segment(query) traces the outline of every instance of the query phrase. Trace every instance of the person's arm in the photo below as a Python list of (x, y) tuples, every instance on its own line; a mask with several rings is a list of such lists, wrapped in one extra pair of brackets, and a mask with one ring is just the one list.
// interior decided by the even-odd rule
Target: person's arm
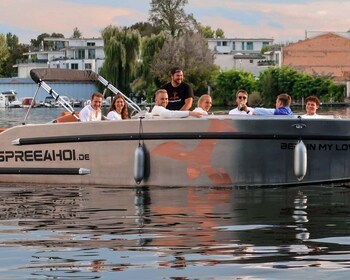
[(254, 110), (253, 114), (258, 115), (274, 115), (275, 109), (265, 108), (254, 108)]
[(193, 99), (194, 98), (190, 97), (185, 99), (185, 104), (179, 109), (182, 111), (187, 111), (191, 109), (193, 101)]
[(168, 119), (175, 118), (184, 118), (190, 116), (196, 117), (200, 117), (202, 114), (197, 112), (187, 111), (175, 111), (169, 110), (161, 106), (154, 106), (154, 108), (152, 110), (152, 115), (157, 115), (163, 118), (170, 118)]

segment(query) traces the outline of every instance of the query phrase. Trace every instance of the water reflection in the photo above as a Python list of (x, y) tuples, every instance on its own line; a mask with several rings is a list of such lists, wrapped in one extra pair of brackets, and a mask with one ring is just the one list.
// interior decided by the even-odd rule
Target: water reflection
[(348, 236), (349, 229), (350, 199), (349, 189), (345, 187), (332, 187), (314, 186), (295, 188), (240, 189), (230, 188), (164, 188), (142, 187), (128, 188), (93, 186), (75, 186), (1, 185), (0, 251), (9, 258), (0, 261), (0, 266), (9, 278), (22, 278), (50, 279), (54, 278), (67, 279), (114, 279), (118, 276), (133, 279), (157, 279), (204, 278), (211, 274), (212, 279), (230, 277), (252, 277), (264, 272), (267, 278), (281, 278), (286, 268), (293, 277), (298, 277), (299, 270), (293, 268), (304, 268), (304, 273), (330, 275), (327, 269), (331, 267), (336, 268), (332, 275), (339, 277), (348, 266), (347, 260), (350, 256), (350, 242), (344, 244), (344, 237)]
[(306, 223), (308, 222), (307, 211), (307, 196), (306, 196), (301, 192), (297, 194), (297, 195), (294, 202), (295, 208), (293, 217), (297, 226), (296, 229), (299, 233), (296, 234), (296, 238), (302, 240), (308, 240), (310, 235), (306, 227)]

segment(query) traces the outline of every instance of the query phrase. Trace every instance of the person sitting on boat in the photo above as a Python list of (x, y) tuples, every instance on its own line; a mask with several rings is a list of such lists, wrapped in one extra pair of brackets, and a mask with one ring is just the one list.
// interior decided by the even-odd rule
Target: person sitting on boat
[(201, 117), (203, 114), (199, 112), (189, 111), (174, 111), (167, 109), (166, 108), (168, 104), (168, 94), (166, 90), (164, 89), (160, 89), (156, 91), (155, 96), (155, 105), (152, 110), (151, 113), (152, 116), (159, 116), (163, 118), (184, 118), (189, 116), (196, 117)]
[(245, 90), (244, 90), (241, 89), (236, 92), (236, 102), (238, 106), (235, 108), (229, 111), (229, 115), (252, 115), (253, 113), (253, 108), (247, 106), (248, 96), (248, 92)]
[(91, 98), (91, 102), (82, 109), (79, 114), (80, 121), (84, 122), (93, 121), (99, 121), (103, 119), (101, 108), (103, 99), (103, 95), (99, 92), (94, 92)]
[(319, 108), (320, 104), (320, 100), (315, 96), (310, 96), (305, 99), (306, 107), (306, 114), (302, 115), (303, 118), (316, 118), (320, 116), (317, 113), (317, 109)]
[(170, 73), (171, 81), (160, 88), (164, 89), (168, 92), (169, 101), (166, 109), (173, 110), (190, 110), (192, 106), (194, 96), (192, 87), (187, 83), (183, 82), (184, 77), (182, 69), (178, 67), (172, 68)]
[(293, 113), (290, 107), (292, 101), (291, 97), (287, 94), (286, 93), (282, 93), (277, 96), (276, 103), (276, 107), (275, 109), (265, 108), (254, 108), (253, 113), (253, 114), (258, 115), (293, 115)]
[(127, 119), (129, 118), (128, 114), (128, 110), (126, 102), (124, 98), (121, 94), (117, 94), (114, 98), (109, 109), (107, 116), (107, 120), (120, 120)]
[(208, 112), (212, 106), (212, 100), (211, 96), (207, 94), (202, 94), (198, 100), (197, 107), (192, 111), (195, 112), (199, 112), (203, 114), (204, 115), (208, 115)]

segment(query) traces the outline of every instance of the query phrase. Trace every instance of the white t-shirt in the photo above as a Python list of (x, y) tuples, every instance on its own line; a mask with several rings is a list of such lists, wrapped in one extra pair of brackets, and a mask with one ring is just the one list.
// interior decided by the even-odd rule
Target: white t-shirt
[(163, 118), (184, 118), (189, 116), (189, 111), (175, 111), (169, 110), (165, 108), (162, 106), (155, 105), (152, 110), (151, 112), (152, 116), (159, 116)]
[(204, 115), (208, 115), (208, 112), (201, 108), (202, 107), (197, 107), (192, 111), (194, 112), (198, 112), (203, 114)]
[(237, 108), (239, 107), (235, 108), (229, 111), (229, 115), (252, 115), (254, 110), (253, 108), (249, 107), (247, 107), (248, 112), (249, 110), (248, 114), (246, 111), (241, 111)]
[(122, 118), (121, 114), (120, 114), (115, 111), (110, 111), (107, 115), (107, 119), (110, 120), (122, 120)]
[(91, 105), (87, 105), (80, 111), (79, 116), (81, 122), (96, 121), (101, 121), (102, 117), (101, 111), (97, 113), (97, 115), (96, 116), (96, 111), (92, 107)]

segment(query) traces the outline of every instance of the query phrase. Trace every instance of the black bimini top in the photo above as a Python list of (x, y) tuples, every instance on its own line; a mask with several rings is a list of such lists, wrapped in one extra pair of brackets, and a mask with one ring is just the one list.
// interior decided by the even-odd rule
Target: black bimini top
[(48, 68), (43, 68), (39, 69), (33, 69), (29, 72), (32, 79), (35, 83), (39, 83), (42, 81), (54, 82), (58, 82), (62, 81), (63, 82), (71, 81), (78, 82), (84, 82), (98, 81), (98, 74), (90, 70), (80, 70)]

